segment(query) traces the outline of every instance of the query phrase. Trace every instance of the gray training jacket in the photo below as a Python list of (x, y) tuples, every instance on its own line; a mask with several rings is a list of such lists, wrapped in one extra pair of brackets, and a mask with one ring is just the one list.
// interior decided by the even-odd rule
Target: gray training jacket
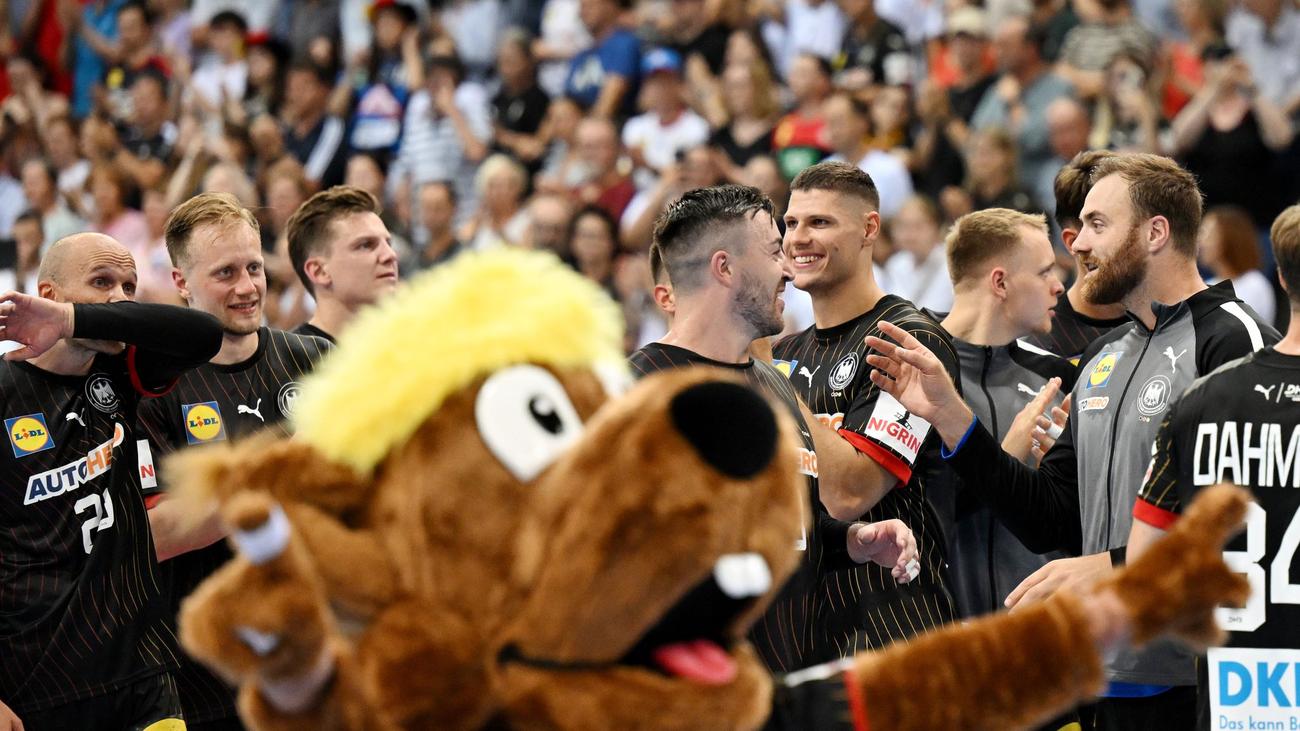
[[(1230, 282), (1222, 282), (1173, 305), (1155, 305), (1156, 325), (1150, 331), (1136, 319), (1098, 338), (1083, 355), (1074, 389), (1069, 426), (1035, 472), (1001, 452), (999, 444), (978, 422), (948, 460), (967, 485), (984, 499), (1031, 551), (1043, 552), (1058, 549), (1074, 554), (1095, 554), (1109, 551), (1118, 558), (1127, 542), (1135, 500), (1151, 460), (1154, 437), (1169, 404), (1196, 378), (1279, 339), (1278, 334), (1235, 296)], [(1193, 655), (1170, 643), (1155, 643), (1140, 652), (1124, 652), (1107, 666), (1111, 681), (1161, 686), (1196, 685)]]

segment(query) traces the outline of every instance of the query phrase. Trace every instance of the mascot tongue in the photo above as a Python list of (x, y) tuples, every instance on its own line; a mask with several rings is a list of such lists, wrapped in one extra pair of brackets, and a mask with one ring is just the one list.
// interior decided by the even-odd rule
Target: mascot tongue
[(732, 681), (737, 673), (736, 663), (720, 646), (709, 640), (702, 639), (665, 645), (653, 651), (653, 658), (662, 670), (672, 675), (706, 685), (723, 685)]

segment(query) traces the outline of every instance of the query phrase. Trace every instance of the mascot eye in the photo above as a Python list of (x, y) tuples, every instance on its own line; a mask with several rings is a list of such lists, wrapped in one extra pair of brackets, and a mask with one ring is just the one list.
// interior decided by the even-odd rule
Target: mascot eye
[(516, 478), (523, 482), (531, 481), (557, 459), (560, 454), (572, 445), (582, 431), (582, 423), (563, 386), (549, 371), (531, 364), (505, 368), (491, 376), (482, 385), (476, 400), (475, 415), (480, 435), (488, 449)]

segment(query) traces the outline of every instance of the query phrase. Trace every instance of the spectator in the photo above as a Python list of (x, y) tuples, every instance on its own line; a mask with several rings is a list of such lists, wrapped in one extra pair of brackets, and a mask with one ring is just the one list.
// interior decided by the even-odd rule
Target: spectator
[(580, 184), (574, 187), (573, 191), (578, 201), (585, 205), (595, 205), (605, 209), (616, 221), (620, 218), (635, 194), (636, 190), (628, 174), (620, 170), (619, 159), (621, 152), (615, 127), (610, 121), (601, 118), (588, 117), (579, 124), (575, 137), (579, 167), (582, 171)]
[(531, 223), (526, 232), (524, 247), (550, 251), (565, 260), (570, 257), (567, 236), (571, 220), (574, 214), (572, 204), (568, 198), (557, 194), (544, 193), (533, 196), (527, 207), (528, 216)]
[(553, 98), (563, 95), (572, 59), (580, 52), (591, 47), (592, 38), (580, 16), (580, 0), (544, 0), (539, 38), (533, 43), (533, 52), (540, 63), (539, 80), (544, 91)]
[(918, 88), (916, 104), (917, 125), (909, 163), (915, 188), (932, 198), (938, 198), (944, 190), (961, 184), (965, 177), (964, 161), (961, 152), (970, 133), (967, 122), (953, 113), (949, 92), (931, 80), (924, 80)]
[(729, 64), (722, 75), (721, 97), (723, 114), (710, 139), (710, 144), (723, 154), (728, 170), (728, 177), (734, 181), (740, 169), (756, 156), (771, 154), (773, 132), (779, 110), (776, 88), (771, 78), (768, 66), (761, 62)]
[(1208, 210), (1203, 219), (1198, 236), (1198, 262), (1213, 273), (1210, 284), (1230, 279), (1237, 296), (1253, 308), (1263, 321), (1273, 323), (1276, 315), (1276, 303), (1274, 290), (1269, 280), (1259, 269), (1261, 263), (1260, 246), (1255, 224), (1248, 212), (1238, 206), (1217, 206)]
[(178, 128), (171, 120), (166, 91), (166, 78), (154, 71), (145, 71), (136, 76), (131, 87), (131, 114), (114, 135), (111, 128), (106, 128), (100, 148), (105, 157), (124, 170), (140, 189), (154, 187), (164, 182), (178, 136)]
[(104, 104), (111, 118), (116, 122), (123, 123), (132, 118), (132, 87), (138, 75), (145, 72), (161, 73), (165, 76), (170, 74), (167, 62), (157, 54), (153, 42), (153, 29), (148, 10), (140, 0), (131, 0), (117, 10), (118, 39), (112, 56), (107, 59), (108, 63), (101, 87), (104, 98)]
[[(1087, 111), (1080, 102), (1072, 98), (1062, 97), (1049, 104), (1046, 114), (1050, 147), (1054, 156), (1053, 161), (1044, 170), (1060, 170), (1080, 153), (1088, 149), (1088, 140), (1091, 133), (1091, 121)], [(1055, 217), (1055, 179), (1058, 173), (1054, 172), (1035, 182), (1032, 192), (1036, 201), (1051, 209), (1051, 214)]]
[(682, 153), (679, 161), (667, 167), (655, 186), (638, 193), (628, 205), (620, 222), (621, 237), (625, 248), (638, 252), (647, 250), (651, 244), (654, 225), (662, 211), (674, 200), (689, 190), (717, 185), (723, 182), (723, 174), (716, 162), (716, 157), (708, 147), (701, 145)]
[(1207, 58), (1207, 83), (1171, 124), (1171, 151), (1198, 180), (1207, 205), (1235, 204), (1245, 208), (1262, 227), (1286, 206), (1286, 183), (1295, 172), (1276, 164), (1276, 153), (1286, 149), (1292, 139), (1292, 125), (1281, 110), (1256, 88), (1249, 66), (1237, 55), (1218, 60)]
[(149, 0), (149, 8), (157, 15), (154, 25), (156, 29), (161, 51), (166, 58), (189, 58), (191, 54), (191, 16), (188, 0)]
[(387, 205), (387, 184), (384, 166), (376, 156), (362, 153), (352, 155), (347, 164), (344, 185), (361, 189), (374, 196), (384, 209), (378, 214), (392, 236), (394, 248), (404, 253), (409, 250), (409, 231), (406, 225), (401, 222), (392, 206)]
[[(344, 96), (355, 94), (355, 103), (352, 108), (349, 143), (352, 150), (389, 154), (397, 150), (401, 137), (404, 109), (412, 93), (424, 85), (423, 72), (418, 41), (419, 32), (415, 10), (405, 3), (388, 0), (374, 4), (373, 13), (374, 32), (372, 43), (364, 58), (364, 66), (350, 68), (349, 77), (340, 87)], [(342, 105), (336, 105), (336, 111), (343, 113)]]
[(1125, 52), (1138, 59), (1144, 67), (1151, 68), (1157, 46), (1156, 38), (1134, 17), (1130, 0), (1075, 0), (1075, 9), (1082, 23), (1071, 30), (1065, 39), (1060, 58), (1055, 67), (1057, 74), (1070, 82), (1084, 99), (1094, 99), (1105, 91), (1105, 70), (1116, 55)]
[(543, 124), (542, 138), (547, 141), (548, 147), (542, 170), (537, 178), (537, 187), (553, 192), (564, 191), (581, 183), (586, 173), (578, 158), (576, 139), (577, 128), (583, 117), (580, 107), (571, 99), (561, 97), (553, 101)]
[(264, 194), (265, 207), (258, 212), (265, 217), (260, 226), (262, 233), (264, 248), (271, 248), (280, 236), (286, 233), (289, 220), (297, 209), (307, 200), (311, 193), (310, 184), (300, 166), (292, 160), (285, 160), (268, 170), (264, 183), (265, 195)]
[(18, 215), (13, 224), (12, 231), (15, 247), (15, 260), (12, 268), (0, 268), (0, 291), (17, 291), (33, 295), (37, 295), (37, 279), (44, 236), (42, 229), (42, 215), (36, 209), (28, 209)]
[(465, 248), (455, 235), (453, 222), (456, 216), (457, 203), (454, 186), (444, 181), (433, 181), (420, 186), (418, 193), (418, 214), (423, 240), (427, 242), (402, 263), (401, 270), (412, 274), (447, 262)]
[(870, 103), (869, 108), (871, 123), (871, 143), (873, 147), (892, 152), (905, 160), (910, 155), (911, 141), (911, 101), (908, 86), (886, 86), (877, 90)]
[[(287, 29), (283, 36), (292, 57), (304, 55), (318, 38), (328, 38), (336, 47), (340, 37), (340, 28), (341, 14), (339, 0), (294, 0), (288, 7), (288, 16)], [(372, 14), (377, 14), (380, 8), (393, 4), (391, 0), (379, 0), (373, 3), (367, 3), (371, 9)]]
[(966, 166), (968, 173), (966, 188), (970, 201), (972, 211), (994, 208), (1007, 208), (1027, 213), (1037, 213), (1042, 212), (1033, 196), (1017, 183), (1015, 152), (1015, 143), (1004, 130), (990, 129), (978, 132), (972, 135), (966, 150)]
[(1043, 29), (1043, 57), (1047, 62), (1054, 63), (1059, 60), (1061, 49), (1069, 32), (1080, 23), (1074, 11), (1072, 0), (1032, 0), (1032, 9), (1030, 13), (1030, 24)]
[(874, 0), (837, 0), (837, 5), (847, 19), (848, 26), (844, 32), (834, 64), (839, 73), (837, 81), (842, 86), (854, 89), (863, 89), (872, 85), (906, 83), (911, 81), (910, 74), (912, 59), (906, 38), (898, 27), (877, 15)]
[(180, 297), (172, 278), (172, 262), (166, 247), (164, 235), (167, 221), (172, 209), (165, 192), (160, 187), (144, 190), (142, 197), (142, 211), (150, 239), (145, 247), (136, 255), (137, 276), (136, 301), (164, 304), (183, 305), (185, 301)]
[(907, 198), (891, 221), (889, 238), (895, 250), (885, 264), (885, 274), (890, 286), (889, 292), (912, 302), (918, 307), (937, 313), (948, 313), (953, 301), (953, 290), (947, 267), (947, 256), (943, 243), (942, 219), (934, 202), (923, 196), (918, 195)]
[(1261, 93), (1268, 101), (1293, 117), (1300, 111), (1300, 12), (1290, 0), (1241, 0), (1227, 20), (1227, 41), (1249, 67)]
[(41, 229), (46, 237), (40, 249), (42, 253), (57, 240), (71, 234), (86, 231), (86, 223), (66, 206), (56, 186), (57, 174), (52, 165), (44, 160), (33, 158), (23, 164), (20, 172), (23, 194), (28, 204), (41, 215)]
[(568, 249), (571, 253), (573, 266), (584, 276), (605, 288), (612, 298), (618, 299), (614, 285), (614, 261), (619, 250), (616, 221), (602, 208), (589, 205), (579, 210), (572, 219), (568, 235)]
[(58, 172), (58, 189), (69, 198), (74, 209), (79, 208), (91, 166), (90, 162), (81, 155), (78, 137), (70, 119), (63, 115), (49, 120), (42, 131), (45, 153)]
[(189, 95), (189, 100), (208, 115), (221, 115), (229, 102), (237, 103), (245, 98), (248, 73), (247, 64), (243, 57), (244, 40), (248, 30), (248, 24), (243, 15), (226, 9), (213, 15), (206, 31), (207, 44), (211, 53), (204, 58), (192, 74), (187, 74), (183, 62), (178, 68), (178, 77)]
[(530, 40), (521, 30), (511, 30), (504, 36), (497, 56), (497, 67), (500, 77), (500, 89), (492, 100), (494, 127), (494, 144), (496, 150), (508, 153), (526, 165), (531, 173), (540, 169), (546, 145), (541, 133), (551, 103), (550, 99), (538, 84), (537, 70)]
[(847, 22), (844, 14), (833, 0), (767, 0), (759, 5), (764, 21), (760, 27), (763, 39), (770, 50), (778, 70), (785, 78), (790, 78), (798, 58), (805, 55), (814, 56), (828, 64), (841, 50), (841, 43), (845, 35)]
[(246, 23), (245, 27), (255, 32), (267, 32), (280, 9), (281, 0), (192, 0), (191, 20), (193, 31), (196, 41), (201, 43), (211, 34), (212, 26), (217, 24), (220, 15), (224, 12), (237, 13)]
[(107, 66), (106, 60), (114, 55), (117, 36), (117, 12), (128, 0), (90, 0), (82, 4), (79, 29), (76, 25), (65, 30), (76, 35), (73, 41), (73, 92), (71, 108), (73, 116), (79, 119), (87, 117), (92, 111), (93, 90), (103, 77)]
[(691, 78), (690, 68), (697, 58), (714, 77), (724, 73), (726, 45), (730, 32), (724, 23), (720, 22), (706, 0), (672, 0), (670, 22), (665, 30), (667, 44), (685, 61), (688, 79)]
[(622, 131), (622, 143), (637, 168), (636, 176), (637, 187), (643, 190), (652, 186), (662, 170), (675, 161), (681, 152), (705, 143), (709, 137), (709, 127), (705, 120), (685, 105), (681, 77), (681, 61), (674, 50), (658, 48), (646, 54), (642, 61), (641, 105), (647, 112), (627, 120)]
[(284, 132), (279, 122), (270, 114), (263, 114), (253, 118), (249, 125), (249, 138), (252, 155), (252, 175), (260, 180), (270, 167), (288, 155), (285, 145)]
[(789, 76), (789, 87), (795, 101), (795, 107), (779, 121), (773, 135), (773, 148), (786, 180), (792, 180), (799, 172), (824, 158), (830, 150), (830, 143), (827, 136), (824, 106), (832, 90), (830, 65), (825, 59), (811, 54), (802, 54), (793, 61)]
[(516, 246), (522, 242), (529, 223), (527, 215), (522, 206), (523, 197), (527, 184), (527, 172), (518, 162), (503, 154), (498, 153), (491, 156), (479, 167), (475, 180), (475, 186), (480, 202), (477, 213), (460, 239), (469, 242), (468, 247), (473, 250), (481, 250), (503, 246)]
[(904, 162), (892, 153), (871, 145), (869, 135), (871, 110), (858, 98), (846, 92), (837, 92), (828, 99), (824, 107), (827, 137), (834, 152), (830, 159), (846, 161), (856, 165), (870, 176), (878, 189), (880, 199), (879, 212), (882, 219), (889, 219), (898, 212), (903, 203), (913, 192), (912, 182)]
[(1128, 51), (1121, 51), (1114, 56), (1106, 67), (1104, 91), (1096, 102), (1089, 147), (1127, 152), (1156, 152), (1158, 147), (1157, 137), (1160, 112), (1156, 105), (1156, 90), (1150, 82), (1147, 68), (1138, 56)]
[(1173, 5), (1188, 36), (1186, 40), (1178, 40), (1167, 43), (1165, 51), (1164, 87), (1161, 91), (1161, 109), (1164, 119), (1173, 119), (1200, 89), (1205, 82), (1203, 55), (1209, 47), (1224, 44), (1227, 7), (1226, 0), (1176, 0)]
[(228, 105), (227, 114), (232, 120), (244, 124), (262, 115), (276, 116), (280, 113), (283, 100), (289, 53), (287, 46), (277, 39), (262, 35), (249, 35), (247, 50), (247, 65), (248, 71), (246, 89), (241, 105)]
[(292, 64), (287, 74), (283, 115), (286, 127), (285, 142), (287, 151), (303, 165), (308, 180), (316, 187), (327, 187), (341, 183), (344, 171), (345, 133), (343, 120), (327, 114), (326, 105), (332, 82), (331, 74), (326, 68), (305, 59)]
[(412, 96), (406, 111), (402, 142), (399, 149), (398, 162), (402, 170), (410, 174), (413, 185), (418, 186), (430, 181), (454, 181), (458, 202), (458, 223), (464, 223), (477, 209), (473, 183), (476, 166), (486, 156), (491, 138), (491, 116), (487, 94), (479, 84), (464, 80), (464, 70), (455, 56), (432, 56), (426, 65), (426, 85)]
[(127, 206), (128, 197), (136, 194), (135, 188), (128, 177), (119, 169), (107, 163), (99, 163), (93, 168), (89, 178), (90, 191), (94, 201), (95, 211), (92, 221), (92, 230), (110, 236), (128, 249), (137, 260), (141, 260), (150, 243), (148, 226), (141, 211)]
[(453, 41), (456, 55), (465, 64), (468, 78), (484, 82), (492, 73), (492, 67), (497, 57), (501, 35), (505, 25), (500, 0), (450, 0), (441, 7), (440, 22)]
[(257, 205), (258, 199), (256, 188), (253, 183), (239, 167), (230, 163), (217, 163), (207, 170), (203, 177), (200, 187), (203, 191), (228, 193), (235, 196), (243, 206), (248, 207)]
[(986, 19), (982, 12), (972, 7), (966, 7), (954, 12), (948, 21), (949, 47), (953, 79), (947, 87), (949, 105), (953, 116), (965, 124), (969, 124), (979, 103), (997, 78), (986, 65), (989, 52)]
[(629, 0), (580, 0), (581, 19), (594, 41), (594, 45), (577, 53), (571, 60), (565, 84), (565, 94), (571, 97), (585, 110), (598, 117), (611, 118), (633, 112), (636, 97), (640, 56), (638, 40), (631, 32), (620, 26), (620, 14), (630, 6)]
[(876, 12), (883, 18), (892, 23), (903, 31), (909, 44), (914, 47), (921, 47), (928, 41), (943, 36), (945, 23), (944, 12), (945, 3), (938, 0), (873, 0)]
[(743, 185), (749, 185), (757, 188), (773, 202), (775, 218), (780, 229), (784, 230), (784, 215), (789, 197), (789, 186), (781, 171), (779, 164), (772, 155), (760, 155), (752, 158), (746, 163), (737, 182)]
[(1050, 71), (1043, 58), (1041, 29), (1032, 28), (1025, 17), (1010, 17), (997, 28), (994, 49), (1000, 71), (999, 81), (984, 95), (972, 119), (972, 127), (981, 130), (998, 127), (1009, 131), (1014, 139), (1022, 181), (1036, 181), (1055, 173), (1055, 169), (1046, 170), (1053, 163), (1048, 141), (1046, 110), (1053, 100), (1072, 94), (1071, 84)]

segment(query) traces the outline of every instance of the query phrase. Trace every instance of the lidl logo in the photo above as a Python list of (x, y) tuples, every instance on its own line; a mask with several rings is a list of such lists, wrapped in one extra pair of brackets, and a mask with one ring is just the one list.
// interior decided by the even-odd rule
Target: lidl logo
[(43, 413), (38, 413), (6, 419), (5, 424), (15, 457), (20, 458), (54, 448), (55, 444)]
[(797, 360), (792, 361), (773, 359), (772, 364), (781, 374), (788, 378), (792, 377), (794, 370), (798, 364)]
[(1123, 353), (1120, 352), (1104, 353), (1094, 367), (1089, 375), (1087, 388), (1099, 388), (1106, 385), (1110, 379), (1114, 371), (1118, 361)]
[(218, 403), (213, 401), (182, 405), (182, 414), (187, 440), (190, 445), (225, 439), (224, 424)]

